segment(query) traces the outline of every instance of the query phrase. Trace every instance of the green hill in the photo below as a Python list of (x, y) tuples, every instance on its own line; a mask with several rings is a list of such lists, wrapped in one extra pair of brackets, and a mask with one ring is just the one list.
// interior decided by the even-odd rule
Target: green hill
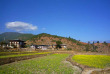
[[(42, 37), (48, 37), (59, 38), (59, 40), (64, 39), (66, 39), (75, 43), (80, 42), (74, 39), (69, 37), (69, 38), (59, 36), (55, 35), (53, 35), (45, 33), (40, 33), (42, 34), (35, 35), (30, 39), (33, 40), (37, 39), (38, 40)], [(56, 40), (51, 40), (54, 42)]]
[(84, 51), (88, 51), (97, 52), (95, 51), (100, 52), (110, 52), (110, 44), (97, 43), (91, 44), (85, 43), (74, 39), (70, 37), (66, 38), (68, 37), (63, 37), (55, 35), (51, 35), (46, 33), (40, 33), (42, 34), (34, 35), (33, 37), (26, 41), (27, 45), (35, 44), (36, 45), (55, 45), (56, 43), (56, 41), (61, 41), (62, 43), (67, 45), (67, 47), (72, 49), (73, 50)]
[(40, 33), (42, 34), (34, 35), (33, 37), (26, 41), (27, 46), (28, 45), (33, 45), (31, 44), (38, 45), (56, 45), (56, 41), (60, 41), (64, 44), (66, 44), (68, 48), (74, 49), (83, 50), (85, 49), (85, 45), (88, 43), (81, 42), (72, 38), (68, 37), (67, 39), (67, 37), (63, 37), (55, 35), (53, 35), (45, 33)]
[(32, 34), (26, 34), (15, 32), (7, 32), (0, 34), (0, 42), (3, 41), (8, 42), (8, 40), (15, 39), (20, 39), (25, 41), (32, 37), (34, 35)]

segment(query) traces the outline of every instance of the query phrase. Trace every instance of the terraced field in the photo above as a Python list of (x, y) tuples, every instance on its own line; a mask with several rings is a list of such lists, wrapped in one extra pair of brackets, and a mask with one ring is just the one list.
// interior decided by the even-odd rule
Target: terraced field
[(0, 66), (0, 74), (4, 74), (2, 73), (8, 74), (6, 73), (11, 74), (23, 74), (21, 73), (30, 74), (53, 74), (51, 73), (56, 74), (73, 74), (74, 72), (73, 68), (70, 66), (68, 66), (68, 63), (66, 63), (62, 62), (66, 60), (65, 59), (70, 55), (68, 54), (51, 54), (53, 55), (43, 56), (45, 57), (40, 57), (32, 59), (22, 61), (16, 62), (13, 63)]
[(0, 56), (0, 58), (5, 58), (14, 57), (27, 56), (31, 55), (44, 54), (48, 54), (50, 52), (41, 52), (39, 53), (26, 53), (22, 54), (24, 53), (18, 54), (16, 54), (12, 55), (14, 54)]
[(34, 58), (44, 56), (51, 54), (50, 52), (40, 52), (34, 51), (32, 52), (0, 52), (0, 65), (1, 65), (13, 62), (23, 60)]
[[(90, 55), (86, 54), (87, 55), (82, 54), (84, 55), (79, 54), (81, 55), (74, 55), (73, 57), (73, 53), (75, 52), (59, 51), (36, 51), (32, 52), (0, 52), (0, 74), (25, 74), (23, 73), (28, 74), (79, 74), (83, 73), (85, 74), (84, 72), (89, 72), (89, 70), (87, 71), (86, 66), (89, 66), (87, 68), (95, 69), (99, 68), (101, 70), (99, 71), (94, 71), (93, 69), (93, 72), (102, 73), (102, 71), (108, 74), (110, 73), (108, 69), (105, 68), (110, 68), (110, 56), (108, 55), (94, 55), (94, 53)], [(81, 65), (77, 66), (77, 64), (78, 62)], [(84, 66), (86, 67), (78, 67), (80, 66)], [(82, 71), (82, 69), (85, 69), (85, 71)], [(76, 61), (77, 63), (75, 63)]]

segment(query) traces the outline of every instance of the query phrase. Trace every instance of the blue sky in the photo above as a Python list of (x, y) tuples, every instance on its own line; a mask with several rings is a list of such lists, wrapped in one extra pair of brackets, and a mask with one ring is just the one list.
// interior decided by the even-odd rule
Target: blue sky
[(69, 36), (75, 39), (80, 40), (84, 42), (94, 40), (99, 40), (103, 41), (106, 40), (110, 40), (110, 0), (0, 0), (0, 33), (7, 32), (13, 32), (30, 33), (35, 34), (44, 33), (48, 33), (53, 35), (57, 35), (66, 37), (70, 37)]

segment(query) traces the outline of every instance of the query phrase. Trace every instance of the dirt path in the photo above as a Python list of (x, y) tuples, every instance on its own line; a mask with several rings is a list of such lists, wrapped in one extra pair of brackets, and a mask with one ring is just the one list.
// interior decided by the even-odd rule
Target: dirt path
[(94, 71), (96, 71), (94, 70), (100, 71), (100, 69), (96, 69), (86, 68), (88, 69), (83, 69), (85, 70), (81, 73), (84, 74), (90, 74)]
[(106, 69), (99, 69), (87, 68), (89, 69), (85, 69), (82, 73), (83, 74), (110, 74), (110, 68)]
[(66, 58), (65, 62), (69, 63), (73, 68), (74, 72), (75, 70), (74, 74), (81, 74), (83, 70), (81, 70), (83, 69), (73, 63), (72, 59), (71, 59), (73, 55), (74, 54), (70, 55), (70, 56)]
[(73, 66), (70, 62), (65, 60), (64, 62), (63, 60), (63, 63), (67, 63), (69, 67), (70, 65), (74, 71), (74, 74), (81, 74), (81, 70), (82, 71), (79, 67), (75, 66)]

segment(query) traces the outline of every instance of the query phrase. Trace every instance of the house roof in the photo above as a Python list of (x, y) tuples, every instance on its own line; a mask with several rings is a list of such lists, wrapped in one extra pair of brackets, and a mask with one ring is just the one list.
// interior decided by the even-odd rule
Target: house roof
[(66, 44), (61, 44), (62, 46), (66, 46)]
[[(57, 46), (55, 45), (33, 45), (36, 46)], [(66, 44), (61, 44), (61, 46), (66, 46)]]
[(11, 40), (8, 41), (12, 42), (11, 41), (23, 42), (25, 42), (23, 40), (15, 39)]
[(50, 46), (48, 45), (33, 45), (36, 46)]

